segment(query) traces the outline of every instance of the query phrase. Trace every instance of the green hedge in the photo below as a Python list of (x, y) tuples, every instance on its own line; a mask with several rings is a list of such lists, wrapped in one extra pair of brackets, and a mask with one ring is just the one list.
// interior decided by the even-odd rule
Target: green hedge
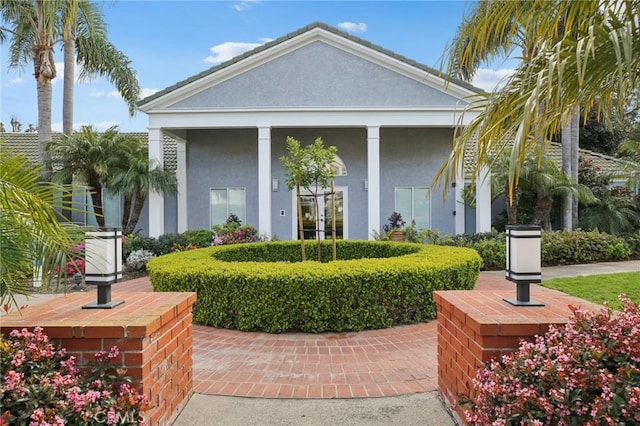
[[(640, 232), (623, 236), (616, 236), (596, 231), (588, 231), (577, 230), (573, 231), (558, 231), (542, 232), (541, 243), (541, 260), (542, 266), (549, 266), (625, 260), (640, 257)], [(461, 235), (446, 240), (443, 244), (472, 248), (478, 252), (483, 260), (483, 270), (499, 270), (505, 268), (506, 249), (505, 244), (505, 233), (493, 231), (488, 233)]]
[[(436, 317), (436, 306), (432, 298), (433, 290), (472, 289), (477, 281), (481, 260), (475, 251), (465, 248), (383, 242), (349, 241), (338, 241), (338, 254), (342, 260), (323, 263), (315, 261), (300, 262), (299, 242), (292, 241), (220, 246), (166, 255), (151, 260), (147, 265), (154, 291), (194, 291), (198, 293), (198, 300), (194, 309), (194, 323), (247, 331), (258, 330), (275, 333), (297, 330), (307, 332), (350, 331), (429, 321)], [(322, 252), (329, 258), (331, 251), (330, 242), (323, 242)], [(308, 244), (308, 259), (314, 256), (315, 244)]]

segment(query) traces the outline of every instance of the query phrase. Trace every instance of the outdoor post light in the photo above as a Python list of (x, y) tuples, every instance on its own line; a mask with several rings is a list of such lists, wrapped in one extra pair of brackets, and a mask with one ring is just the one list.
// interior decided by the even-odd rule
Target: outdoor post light
[(76, 291), (81, 289), (82, 278), (82, 274), (80, 272), (76, 272), (73, 277)]
[(516, 284), (516, 299), (502, 299), (511, 304), (517, 306), (545, 306), (541, 302), (530, 299), (530, 283), (541, 283), (541, 230), (539, 226), (535, 225), (508, 225), (506, 228), (506, 279)]
[(97, 303), (88, 304), (81, 307), (84, 309), (109, 309), (124, 303), (124, 301), (111, 301), (111, 285), (118, 282), (122, 277), (122, 232), (120, 228), (99, 228), (95, 231), (90, 231), (85, 234), (86, 239), (85, 250), (85, 282), (90, 285), (97, 285)]

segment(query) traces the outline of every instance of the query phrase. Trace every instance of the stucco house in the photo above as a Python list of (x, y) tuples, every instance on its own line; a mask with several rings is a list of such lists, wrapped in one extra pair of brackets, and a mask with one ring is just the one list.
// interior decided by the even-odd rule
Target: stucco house
[[(322, 23), (314, 23), (167, 88), (141, 101), (137, 107), (149, 116), (149, 158), (162, 164), (165, 136), (177, 141), (177, 175), (180, 192), (175, 200), (153, 193), (149, 198), (149, 232), (151, 236), (197, 228), (208, 228), (223, 221), (231, 213), (237, 214), (243, 221), (257, 226), (260, 233), (285, 239), (296, 239), (297, 220), (294, 194), (284, 186), (285, 173), (279, 159), (286, 154), (286, 139), (289, 135), (308, 145), (320, 136), (326, 145), (337, 146), (340, 173), (335, 179), (339, 206), (337, 215), (338, 235), (352, 239), (366, 239), (382, 227), (392, 212), (400, 211), (408, 222), (414, 219), (419, 227), (430, 227), (449, 234), (464, 232), (464, 205), (459, 202), (463, 185), (458, 185), (443, 202), (442, 188), (429, 188), (432, 178), (451, 150), (455, 126), (468, 123), (474, 115), (466, 110), (469, 97), (480, 90), (460, 81), (446, 82), (437, 71)], [(305, 209), (305, 221), (317, 221), (319, 230), (328, 225), (329, 210), (315, 218), (310, 209)], [(490, 213), (477, 215), (475, 228), (479, 231), (490, 229)], [(490, 212), (490, 202), (478, 209)]]

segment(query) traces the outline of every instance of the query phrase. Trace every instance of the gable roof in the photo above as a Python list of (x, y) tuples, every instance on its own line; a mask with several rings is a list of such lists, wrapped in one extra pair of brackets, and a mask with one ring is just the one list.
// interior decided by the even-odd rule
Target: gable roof
[(148, 104), (189, 85), (262, 53), (315, 30), (320, 30), (357, 44), (362, 47), (384, 55), (423, 72), (426, 74), (451, 83), (457, 86), (476, 93), (484, 92), (483, 90), (461, 80), (444, 75), (437, 70), (377, 45), (321, 22), (315, 22), (244, 53), (170, 86), (137, 102), (138, 108), (145, 110)]

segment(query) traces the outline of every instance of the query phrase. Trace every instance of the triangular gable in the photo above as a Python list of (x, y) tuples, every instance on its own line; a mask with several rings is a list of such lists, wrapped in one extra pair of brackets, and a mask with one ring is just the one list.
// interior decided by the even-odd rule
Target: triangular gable
[(455, 80), (448, 85), (434, 70), (324, 24), (315, 24), (269, 43), (148, 97), (139, 103), (140, 108), (145, 111), (168, 109), (174, 110), (240, 108), (264, 109), (269, 108), (419, 108), (459, 106), (461, 100), (481, 90)]

